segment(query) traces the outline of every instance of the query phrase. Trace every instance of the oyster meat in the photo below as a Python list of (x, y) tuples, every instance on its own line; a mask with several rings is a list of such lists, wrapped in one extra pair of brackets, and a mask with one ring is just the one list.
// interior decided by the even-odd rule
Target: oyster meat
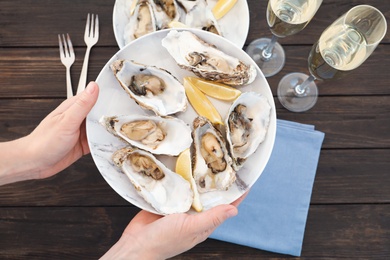
[(190, 147), (192, 140), (190, 127), (183, 121), (177, 118), (171, 117), (165, 117), (137, 115), (125, 115), (123, 116), (104, 116), (100, 119), (100, 123), (111, 133), (119, 137), (127, 142), (131, 145), (150, 152), (154, 154), (163, 154), (175, 156), (184, 150)]
[(215, 128), (209, 120), (203, 117), (196, 117), (193, 123), (193, 138), (194, 142), (193, 165), (193, 176), (197, 185), (198, 191), (202, 193), (215, 190), (227, 190), (235, 180), (236, 178), (235, 172), (231, 165), (232, 164), (232, 160), (227, 151), (226, 144), (220, 131)]
[(188, 181), (169, 169), (151, 154), (147, 152), (139, 150), (134, 150), (130, 148), (122, 148), (114, 153), (112, 158), (114, 162), (128, 177), (138, 193), (157, 211), (164, 215), (169, 214), (186, 212), (190, 209), (193, 199), (193, 192)]
[(236, 99), (230, 108), (226, 119), (227, 135), (227, 141), (229, 145), (230, 152), (233, 158), (234, 163), (233, 166), (236, 171), (240, 169), (247, 158), (256, 151), (260, 143), (264, 141), (270, 121), (271, 107), (266, 97), (256, 92), (245, 92)]
[(154, 66), (143, 65), (129, 60), (116, 60), (111, 64), (111, 68), (115, 76), (124, 90), (143, 108), (154, 111), (156, 115), (165, 116), (186, 110), (187, 105), (187, 99), (183, 85), (169, 72), (163, 69), (158, 68)]
[(251, 65), (248, 65), (236, 58), (226, 54), (212, 45), (204, 41), (190, 31), (183, 31), (171, 30), (162, 41), (162, 46), (165, 47), (170, 54), (181, 68), (191, 71), (198, 76), (205, 79), (223, 83), (234, 86), (249, 84), (254, 80), (257, 74), (255, 67)]
[(142, 36), (155, 31), (158, 30), (156, 18), (152, 6), (148, 0), (132, 0), (134, 1), (138, 1), (133, 14), (130, 18), (128, 23), (126, 25), (124, 31), (124, 39), (126, 44)]

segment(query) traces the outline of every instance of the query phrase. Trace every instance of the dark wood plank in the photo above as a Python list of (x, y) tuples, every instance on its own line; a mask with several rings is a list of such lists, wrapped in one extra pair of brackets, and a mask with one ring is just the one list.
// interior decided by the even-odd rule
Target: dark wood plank
[(23, 99), (19, 100), (6, 100), (8, 99), (2, 100), (0, 98), (0, 117), (1, 123), (0, 127), (1, 139), (0, 141), (4, 141), (13, 140), (24, 136), (28, 134), (38, 125), (40, 121), (60, 104), (64, 100), (60, 99), (45, 99), (27, 100)]
[(390, 128), (390, 117), (389, 119), (390, 109), (389, 102), (390, 96), (353, 96), (329, 97), (327, 96), (319, 98), (315, 106), (309, 111), (302, 113), (293, 113), (281, 107), (279, 101), (275, 100), (277, 107), (277, 118), (315, 125), (316, 129), (325, 133), (325, 140), (322, 148), (338, 148), (342, 149), (351, 148), (390, 148), (390, 138), (389, 134)]
[[(2, 72), (0, 76), (0, 98), (60, 97), (65, 98), (66, 93), (65, 80), (65, 68), (60, 61), (58, 48), (25, 48), (21, 49), (17, 48), (10, 49), (0, 49), (0, 71)], [(318, 82), (320, 95), (390, 95), (390, 89), (388, 85), (389, 76), (387, 71), (390, 66), (390, 45), (380, 45), (368, 60), (359, 67), (344, 78), (336, 81)], [(299, 72), (308, 73), (307, 62), (307, 57), (311, 48), (310, 46), (285, 46), (287, 58), (286, 64), (282, 71), (278, 74), (267, 79), (272, 91), (276, 95), (276, 89), (281, 78), (288, 73), (295, 72)], [(97, 47), (92, 49), (89, 66), (88, 75), (88, 80), (95, 80), (101, 70), (110, 58), (118, 51), (118, 47)], [(75, 90), (78, 82), (85, 51), (85, 48), (76, 48), (76, 61), (71, 70), (72, 82)], [(375, 78), (375, 84), (372, 83)]]
[(12, 47), (51, 46), (53, 47), (58, 46), (58, 38), (56, 34), (69, 33), (74, 46), (85, 46), (84, 39), (85, 26), (88, 13), (94, 13), (99, 15), (100, 36), (99, 41), (96, 46), (117, 46), (113, 32), (112, 21), (112, 16), (115, 0), (96, 1), (92, 0), (85, 0), (81, 1), (75, 0), (58, 0), (54, 1), (48, 0), (2, 0), (0, 3), (1, 16), (0, 14), (0, 45), (3, 47)]
[[(92, 207), (88, 208), (72, 207), (65, 208), (61, 207), (9, 208), (2, 207), (0, 214), (0, 258), (20, 259), (25, 257), (60, 259), (66, 258), (95, 259), (105, 253), (119, 237), (128, 223), (138, 210), (126, 207)], [(390, 204), (379, 205), (340, 205), (312, 206), (309, 212), (301, 259), (326, 258), (369, 258), (386, 259), (390, 254)], [(209, 239), (203, 243), (174, 259), (253, 259), (292, 258), (288, 256), (275, 254), (260, 250)]]
[[(318, 12), (308, 26), (299, 34), (278, 40), (286, 50), (286, 65), (280, 73), (267, 79), (274, 94), (278, 118), (311, 124), (326, 134), (313, 190), (301, 259), (337, 259), (341, 258), (388, 259), (390, 255), (390, 159), (390, 93), (388, 68), (390, 64), (390, 32), (386, 34), (385, 38), (368, 60), (344, 79), (319, 83), (320, 97), (315, 107), (306, 113), (292, 113), (282, 108), (276, 97), (277, 84), (284, 75), (291, 72), (307, 72), (307, 57), (312, 45), (328, 25), (352, 7), (362, 3), (357, 0), (324, 0)], [(90, 12), (99, 14), (101, 28), (99, 42), (91, 51), (88, 80), (94, 80), (108, 59), (118, 51), (112, 28), (112, 12), (115, 1), (77, 0), (1, 0), (0, 8), (0, 142), (24, 136), (33, 130), (37, 124), (65, 98), (65, 69), (59, 60), (57, 33), (69, 33), (76, 48), (76, 61), (72, 68), (73, 87), (77, 85), (85, 50), (85, 44), (83, 38), (86, 16)], [(115, 193), (101, 176), (89, 154), (52, 178), (11, 184), (0, 187), (0, 259), (48, 258), (53, 259), (95, 259), (101, 256), (115, 243), (130, 220), (139, 210)], [(174, 259), (283, 259), (291, 257), (214, 240), (208, 240)], [(257, 37), (271, 37), (265, 18), (266, 1), (247, 0), (250, 10), (250, 29), (246, 44)], [(388, 1), (368, 0), (364, 4), (374, 5), (390, 18), (390, 7)]]
[[(311, 202), (313, 204), (380, 203), (390, 203), (390, 161), (382, 158), (390, 158), (390, 149), (384, 149), (334, 150), (322, 150), (320, 157), (318, 169), (314, 185)], [(99, 172), (90, 156), (86, 156), (62, 172), (49, 179), (21, 182), (7, 185), (0, 187), (0, 206), (74, 206), (131, 206), (131, 204), (118, 195), (106, 182)]]
[[(60, 60), (58, 47), (56, 48), (22, 48), (0, 49), (0, 98), (53, 97), (66, 97), (66, 87), (65, 68)], [(88, 81), (95, 80), (101, 70), (107, 62), (119, 49), (118, 47), (110, 47), (106, 48), (98, 47), (94, 47), (91, 51), (87, 79)], [(75, 48), (76, 61), (71, 68), (71, 76), (73, 88), (75, 93), (77, 87), (85, 52), (85, 48)]]
[[(320, 97), (315, 107), (307, 112), (303, 113), (292, 113), (281, 107), (278, 100), (276, 100), (278, 118), (295, 121), (303, 123), (314, 124), (317, 129), (326, 133), (324, 148), (390, 148), (390, 139), (389, 135), (390, 127), (390, 120), (389, 116), (390, 110), (390, 96), (354, 96), (342, 97)], [(32, 131), (40, 121), (62, 101), (61, 99), (24, 99), (18, 100), (10, 99), (0, 100), (0, 132), (2, 133), (0, 141), (11, 140), (26, 135)]]
[[(85, 46), (83, 38), (86, 17), (87, 13), (95, 13), (99, 14), (101, 29), (101, 36), (99, 40), (98, 46), (116, 46), (116, 43), (112, 27), (112, 14), (115, 0), (101, 1), (87, 0), (79, 1), (59, 0), (55, 1), (45, 0), (2, 0), (0, 3), (1, 10), (0, 23), (0, 46), (22, 46), (26, 47), (31, 46), (57, 46), (57, 34), (62, 33), (70, 33), (73, 42), (75, 46)], [(313, 19), (305, 29), (298, 35), (287, 37), (280, 41), (284, 44), (312, 44), (316, 41), (323, 30), (335, 20), (354, 6), (363, 2), (356, 0), (344, 0), (340, 1), (324, 0), (322, 5)], [(248, 4), (250, 12), (250, 25), (247, 43), (259, 37), (269, 37), (271, 34), (267, 26), (266, 17), (266, 9), (267, 1), (248, 0)], [(373, 5), (382, 11), (386, 17), (390, 17), (390, 11), (386, 1), (378, 0), (368, 0), (363, 3), (366, 4)], [(383, 41), (385, 43), (390, 43), (390, 35), (388, 32)], [(28, 18), (32, 19), (31, 15), (32, 13), (38, 18), (31, 22)]]
[(363, 149), (359, 150), (347, 149), (339, 149), (335, 150), (323, 150), (320, 155), (319, 163), (312, 194), (311, 204), (368, 203), (389, 203), (390, 195), (390, 160), (383, 158), (390, 158), (390, 149)]
[(39, 207), (33, 208), (1, 208), (0, 213), (0, 259), (24, 259), (28, 258), (35, 259), (97, 259), (105, 253), (119, 238), (124, 229), (131, 219), (139, 210), (131, 207), (127, 208), (100, 208), (78, 207), (74, 208), (60, 207), (49, 207), (45, 208)]
[(95, 165), (91, 156), (87, 155), (60, 173), (50, 178), (42, 180), (33, 180), (15, 183), (0, 187), (0, 206), (91, 206), (132, 206), (129, 202), (125, 200), (112, 189), (104, 179)]
[(330, 205), (324, 206), (314, 206), (310, 208), (308, 218), (305, 235), (302, 256), (340, 258), (360, 258), (387, 259), (390, 254), (390, 204), (383, 205), (344, 205), (334, 206)]

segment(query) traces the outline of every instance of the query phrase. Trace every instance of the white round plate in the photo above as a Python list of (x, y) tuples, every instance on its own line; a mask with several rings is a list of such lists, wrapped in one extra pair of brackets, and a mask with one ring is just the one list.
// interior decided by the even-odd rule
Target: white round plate
[[(238, 0), (231, 10), (223, 17), (218, 21), (222, 32), (222, 35), (226, 38), (231, 41), (241, 49), (244, 45), (248, 34), (249, 28), (249, 10), (248, 5), (246, 0)], [(115, 37), (118, 45), (121, 50), (125, 45), (124, 37), (123, 37), (126, 24), (128, 23), (129, 19), (127, 12), (130, 0), (116, 0), (113, 11), (113, 28)], [(208, 4), (211, 9), (217, 2), (217, 0), (207, 0)]]
[[(151, 113), (139, 107), (123, 90), (109, 67), (116, 59), (131, 59), (143, 64), (152, 65), (168, 70), (182, 82), (185, 76), (194, 76), (192, 73), (179, 68), (175, 61), (161, 44), (161, 40), (166, 36), (169, 30), (161, 30), (145, 36), (132, 42), (113, 56), (104, 67), (98, 76), (96, 81), (101, 88), (97, 102), (87, 117), (86, 123), (87, 129), (87, 135), (91, 153), (95, 163), (100, 172), (109, 185), (121, 196), (134, 205), (145, 210), (158, 214), (136, 191), (126, 176), (113, 163), (111, 159), (113, 152), (127, 145), (111, 134), (98, 122), (102, 116), (109, 116), (131, 114), (151, 115)], [(271, 106), (271, 115), (269, 128), (264, 142), (259, 146), (257, 150), (247, 161), (237, 174), (237, 181), (226, 191), (215, 191), (201, 194), (201, 201), (205, 209), (221, 204), (228, 204), (237, 199), (250, 188), (259, 177), (264, 169), (270, 156), (274, 143), (276, 131), (276, 116), (274, 99), (266, 79), (252, 59), (242, 50), (224, 38), (205, 31), (193, 29), (186, 29), (191, 31), (207, 42), (213, 44), (219, 49), (232, 56), (236, 57), (245, 63), (255, 66), (258, 74), (254, 82), (249, 85), (240, 87), (240, 91), (254, 91), (262, 94), (267, 98)], [(174, 116), (181, 119), (191, 126), (194, 118), (198, 115), (189, 104), (187, 110)], [(224, 119), (231, 104), (232, 103), (209, 98)], [(174, 170), (176, 157), (160, 155), (156, 157), (162, 161), (170, 169)]]

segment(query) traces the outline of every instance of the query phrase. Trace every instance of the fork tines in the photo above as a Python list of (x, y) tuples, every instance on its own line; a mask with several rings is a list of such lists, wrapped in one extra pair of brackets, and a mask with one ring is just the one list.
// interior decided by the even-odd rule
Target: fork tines
[(84, 36), (84, 40), (87, 46), (87, 49), (85, 55), (78, 86), (77, 90), (77, 94), (81, 92), (85, 89), (87, 77), (88, 68), (89, 54), (92, 47), (93, 46), (98, 42), (99, 36), (99, 24), (98, 15), (90, 14), (88, 14)]
[(67, 33), (66, 39), (65, 41), (65, 36), (66, 35), (62, 34), (62, 40), (60, 34), (58, 34), (59, 44), (61, 58), (71, 57), (74, 53), (72, 42), (71, 42), (69, 34)]
[(62, 36), (58, 34), (59, 45), (60, 57), (62, 63), (66, 68), (66, 74), (67, 94), (67, 98), (69, 98), (73, 96), (72, 86), (71, 81), (70, 68), (74, 62), (75, 60), (75, 56), (72, 43), (70, 39), (70, 37), (68, 33), (65, 40), (65, 36), (63, 33)]
[(86, 26), (85, 33), (85, 37), (92, 37), (94, 38), (99, 36), (99, 24), (98, 15), (88, 13)]

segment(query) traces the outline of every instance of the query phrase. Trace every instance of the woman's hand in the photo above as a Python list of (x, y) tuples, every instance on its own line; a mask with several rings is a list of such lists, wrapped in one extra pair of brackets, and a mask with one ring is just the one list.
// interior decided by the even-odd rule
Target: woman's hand
[[(2, 166), (0, 170), (0, 184), (30, 179), (36, 179), (49, 177), (64, 169), (84, 155), (90, 152), (87, 142), (85, 127), (85, 119), (97, 100), (99, 91), (97, 83), (91, 82), (83, 92), (63, 102), (42, 121), (31, 134), (17, 140), (0, 144), (0, 150), (8, 150), (0, 153), (0, 163)], [(14, 161), (17, 156), (19, 161)]]
[(85, 119), (97, 100), (99, 91), (98, 86), (95, 82), (90, 82), (84, 91), (73, 97), (65, 101), (47, 116), (28, 137), (32, 145), (28, 147), (30, 151), (38, 160), (36, 166), (39, 172), (39, 178), (45, 178), (53, 175), (64, 169), (84, 155), (90, 153), (87, 141), (85, 125)]
[(194, 214), (186, 214), (186, 213), (163, 216), (156, 215), (143, 210), (138, 213), (132, 220), (126, 228), (121, 238), (101, 259), (164, 259), (172, 257), (188, 250), (202, 242), (221, 224), (229, 218), (235, 216), (238, 212), (236, 206), (245, 198), (245, 194), (231, 205), (221, 205), (200, 213)]

